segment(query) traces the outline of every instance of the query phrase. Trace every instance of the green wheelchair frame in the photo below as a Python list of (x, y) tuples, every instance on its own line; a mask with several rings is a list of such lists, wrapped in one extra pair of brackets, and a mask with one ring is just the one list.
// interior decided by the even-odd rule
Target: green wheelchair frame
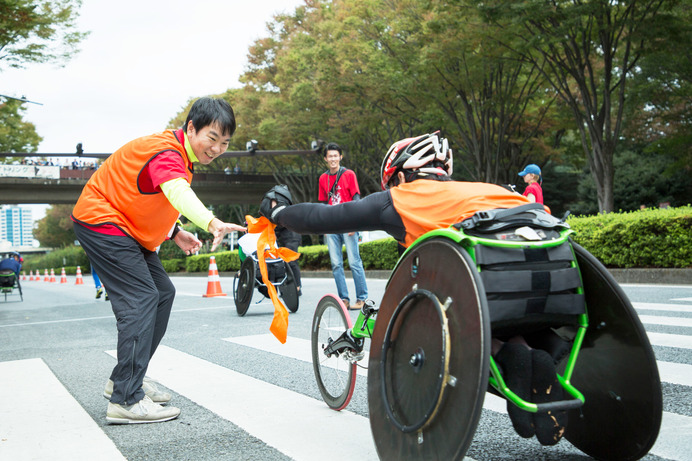
[[(403, 253), (393, 271), (380, 307), (368, 300), (353, 322), (338, 296), (325, 294), (316, 307), (311, 331), (313, 368), (320, 393), (330, 409), (341, 410), (347, 406), (354, 392), (357, 366), (367, 352), (364, 347), (365, 339), (372, 339), (369, 358), (368, 395), (371, 427), (379, 455), (384, 459), (462, 459), (471, 442), (480, 417), (485, 392), (495, 393), (525, 411), (532, 413), (562, 410), (572, 412), (564, 438), (585, 453), (600, 459), (638, 459), (648, 453), (657, 438), (662, 416), (661, 384), (654, 354), (645, 331), (633, 307), (614, 279), (598, 261), (570, 238), (574, 232), (567, 226), (554, 230), (554, 238), (537, 241), (521, 240), (501, 240), (473, 235), (456, 226), (423, 234)], [(561, 354), (557, 368), (557, 380), (565, 391), (565, 400), (537, 404), (522, 399), (508, 387), (490, 351), (491, 332), (487, 298), (477, 254), (483, 246), (516, 249), (551, 249), (568, 252), (557, 247), (567, 243), (571, 254), (570, 270), (576, 270), (579, 286), (572, 290), (581, 296), (581, 313), (570, 315), (568, 353)], [(442, 326), (442, 338), (460, 326), (459, 320), (481, 321), (472, 332), (475, 343), (468, 343), (456, 333), (452, 355), (470, 346), (468, 354), (479, 354), (475, 359), (456, 359), (454, 371), (443, 364), (429, 381), (431, 392), (419, 402), (420, 409), (412, 425), (393, 414), (400, 403), (393, 386), (402, 384), (396, 376), (387, 377), (385, 367), (414, 366), (419, 358), (413, 352), (408, 366), (404, 350), (431, 334), (414, 324), (403, 337), (390, 341), (390, 332), (404, 327), (409, 314), (400, 315), (400, 308), (412, 310), (405, 303), (434, 305)], [(460, 286), (447, 291), (457, 294), (450, 300), (442, 284), (454, 279), (447, 275), (430, 285), (430, 273), (416, 275), (417, 259), (439, 254), (445, 248), (457, 248), (455, 255), (468, 272)], [(464, 292), (471, 300), (467, 303), (479, 302), (477, 311), (457, 311)], [(449, 360), (450, 350), (442, 346), (442, 361)], [(460, 371), (467, 365), (473, 369), (473, 377)], [(438, 293), (431, 293), (425, 284), (437, 287)], [(456, 323), (447, 327), (448, 318)]]

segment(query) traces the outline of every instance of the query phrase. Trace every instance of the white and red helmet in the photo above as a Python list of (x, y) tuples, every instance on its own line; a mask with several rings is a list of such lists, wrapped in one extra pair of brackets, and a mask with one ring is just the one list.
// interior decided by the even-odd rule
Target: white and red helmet
[(447, 139), (439, 137), (440, 131), (412, 138), (407, 138), (396, 142), (392, 145), (384, 158), (381, 169), (381, 185), (383, 190), (387, 189), (390, 179), (400, 171), (406, 170), (431, 175), (446, 175), (451, 176), (453, 164), (452, 151), (449, 147)]

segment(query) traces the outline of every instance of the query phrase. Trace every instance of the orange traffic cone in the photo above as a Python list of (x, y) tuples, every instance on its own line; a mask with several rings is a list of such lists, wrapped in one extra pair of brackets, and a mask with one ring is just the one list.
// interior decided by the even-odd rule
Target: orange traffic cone
[(25, 273), (25, 271), (22, 271), (22, 276), (21, 280), (24, 281), (28, 280), (27, 279)]
[(208, 279), (207, 293), (202, 296), (207, 297), (226, 296), (226, 294), (222, 292), (218, 271), (214, 256), (210, 256), (210, 261)]
[(43, 281), (45, 282), (49, 282), (50, 280), (49, 274), (47, 269), (44, 269), (44, 277)]
[(51, 268), (50, 275), (50, 282), (52, 283), (56, 282), (56, 278), (55, 275), (54, 270), (55, 269)]
[(30, 274), (29, 281), (34, 281), (33, 272), (34, 271), (30, 271)]
[(61, 276), (60, 283), (67, 283), (67, 279), (65, 271), (65, 270), (64, 266), (61, 271)]
[(84, 283), (82, 275), (80, 266), (77, 266), (76, 276), (76, 280), (75, 285), (83, 285)]

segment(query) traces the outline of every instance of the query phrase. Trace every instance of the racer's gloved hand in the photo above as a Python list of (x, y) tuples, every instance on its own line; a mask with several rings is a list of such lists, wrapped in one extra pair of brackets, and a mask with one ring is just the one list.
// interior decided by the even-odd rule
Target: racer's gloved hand
[(260, 205), (260, 214), (268, 219), (272, 223), (276, 224), (275, 218), (276, 214), (285, 208), (285, 207), (293, 204), (291, 193), (286, 185), (276, 185), (266, 193)]

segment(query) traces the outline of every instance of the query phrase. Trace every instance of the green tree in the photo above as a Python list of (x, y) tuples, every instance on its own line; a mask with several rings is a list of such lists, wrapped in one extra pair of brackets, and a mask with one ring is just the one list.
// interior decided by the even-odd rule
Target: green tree
[(0, 0), (0, 63), (12, 68), (23, 68), (29, 63), (40, 63), (51, 62), (63, 65), (77, 50), (77, 45), (86, 37), (87, 33), (77, 31), (75, 24), (81, 4), (81, 0)]
[(650, 43), (670, 37), (670, 24), (678, 23), (679, 19), (667, 10), (679, 0), (631, 0), (627, 1), (595, 0), (584, 1), (578, 0), (559, 1), (553, 0), (495, 0), (474, 2), (493, 26), (488, 37), (494, 37), (521, 60), (538, 66), (572, 113), (597, 191), (599, 211), (614, 211), (614, 171), (613, 158), (621, 138), (628, 81), (632, 78), (639, 60), (647, 53)]
[[(35, 152), (42, 139), (36, 132), (35, 127), (32, 123), (23, 120), (23, 113), (25, 109), (20, 101), (10, 99), (0, 103), (0, 152), (7, 153), (28, 153)], [(0, 159), (10, 163), (15, 159), (9, 157)]]
[(46, 216), (37, 222), (34, 232), (34, 238), (37, 239), (42, 247), (57, 248), (62, 248), (73, 244), (76, 238), (73, 228), (73, 223), (70, 216), (75, 205), (53, 205), (46, 210)]

